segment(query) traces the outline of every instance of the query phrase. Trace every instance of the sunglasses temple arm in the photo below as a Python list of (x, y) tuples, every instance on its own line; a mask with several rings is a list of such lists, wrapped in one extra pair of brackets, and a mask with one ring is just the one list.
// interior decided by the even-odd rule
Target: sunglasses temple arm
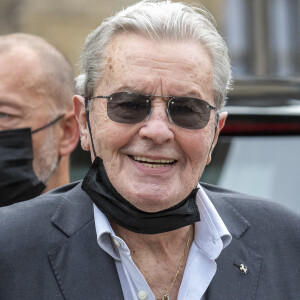
[(88, 102), (88, 98), (85, 97), (85, 110), (87, 119), (87, 123), (90, 136), (92, 146), (94, 157), (95, 159), (96, 157), (96, 153), (93, 140), (92, 135), (90, 123), (89, 116)]
[(215, 139), (218, 126), (219, 120), (219, 115), (220, 114), (216, 113), (216, 122), (214, 132), (213, 142), (212, 143), (209, 151), (210, 155), (213, 149), (213, 146)]

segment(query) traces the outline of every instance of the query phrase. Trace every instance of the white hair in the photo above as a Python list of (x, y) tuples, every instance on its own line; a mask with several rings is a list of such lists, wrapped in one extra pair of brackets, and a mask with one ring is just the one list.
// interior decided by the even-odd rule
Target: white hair
[(76, 85), (78, 93), (87, 97), (92, 97), (95, 89), (100, 80), (106, 65), (104, 53), (107, 45), (117, 35), (121, 33), (135, 33), (154, 40), (166, 40), (191, 41), (200, 44), (205, 47), (211, 57), (214, 73), (214, 98), (215, 104), (219, 110), (225, 105), (227, 93), (231, 86), (231, 70), (228, 49), (223, 39), (214, 26), (214, 20), (210, 13), (200, 6), (192, 6), (178, 2), (174, 3), (169, 0), (164, 1), (144, 0), (121, 11), (103, 21), (101, 25), (87, 36), (80, 62), (81, 73), (76, 79)]

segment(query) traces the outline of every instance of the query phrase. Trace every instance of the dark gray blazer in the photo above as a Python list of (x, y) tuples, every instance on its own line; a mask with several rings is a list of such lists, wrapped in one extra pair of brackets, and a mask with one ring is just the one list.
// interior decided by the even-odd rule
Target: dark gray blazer
[[(0, 300), (53, 300), (57, 299), (78, 300), (116, 300), (123, 299), (122, 291), (114, 262), (97, 244), (93, 216), (92, 201), (81, 189), (81, 183), (74, 183), (58, 189), (34, 199), (0, 209)], [(223, 251), (217, 262), (218, 270), (207, 292), (207, 300), (225, 300), (248, 299), (275, 300), (300, 299), (300, 217), (278, 205), (215, 187), (202, 184), (233, 237), (231, 244)], [(248, 274), (244, 274), (239, 270), (240, 263), (248, 267)]]

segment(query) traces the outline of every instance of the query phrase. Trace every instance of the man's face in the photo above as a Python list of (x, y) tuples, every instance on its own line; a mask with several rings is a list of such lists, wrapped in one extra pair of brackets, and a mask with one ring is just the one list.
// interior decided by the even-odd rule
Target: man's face
[[(152, 102), (153, 110), (149, 120), (140, 122), (136, 124), (125, 124), (117, 123), (109, 119), (106, 112), (107, 99), (95, 99), (90, 115), (92, 134), (96, 150), (96, 154), (102, 158), (109, 177), (115, 188), (129, 201), (141, 210), (152, 212), (168, 208), (180, 202), (195, 188), (205, 166), (210, 160), (210, 150), (215, 136), (215, 112), (211, 112), (209, 123), (205, 128), (195, 130), (182, 128), (169, 121), (166, 112), (167, 98), (156, 97)], [(196, 97), (214, 105), (213, 94), (213, 70), (210, 58), (205, 48), (190, 42), (157, 42), (132, 34), (117, 36), (107, 48), (106, 54), (107, 64), (103, 78), (95, 90), (94, 96), (101, 95), (109, 95), (116, 92), (125, 91), (156, 95)], [(83, 148), (91, 150), (89, 138), (83, 139)]]
[[(54, 118), (52, 104), (43, 86), (42, 77), (42, 70), (36, 56), (29, 50), (21, 48), (15, 51), (1, 53), (0, 60), (0, 130), (6, 130), (29, 127), (33, 130), (43, 126)], [(57, 147), (57, 142), (52, 128), (48, 128), (36, 133), (32, 136), (33, 140), (34, 162), (33, 163), (34, 169), (38, 177), (42, 180), (46, 178), (53, 167), (55, 167), (58, 158)]]

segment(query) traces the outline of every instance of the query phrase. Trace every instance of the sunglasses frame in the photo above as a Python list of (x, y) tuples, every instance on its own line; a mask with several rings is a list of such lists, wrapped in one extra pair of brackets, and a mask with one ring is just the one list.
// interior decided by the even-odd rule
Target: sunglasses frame
[[(187, 127), (180, 125), (173, 121), (170, 111), (170, 104), (172, 104), (172, 101), (176, 101), (177, 99), (181, 100), (182, 99), (191, 99), (203, 102), (205, 102), (205, 104), (210, 111), (216, 109), (216, 106), (211, 105), (206, 101), (201, 99), (190, 97), (183, 97), (165, 96), (161, 95), (143, 94), (131, 92), (118, 92), (114, 93), (110, 94), (112, 95), (104, 96), (100, 95), (89, 98), (85, 97), (86, 101), (86, 103), (91, 100), (98, 99), (102, 99), (113, 100), (113, 95), (120, 93), (122, 93), (134, 95), (146, 97), (148, 103), (154, 101), (150, 98), (158, 98), (156, 97), (165, 98), (169, 98), (168, 102), (166, 109), (166, 111), (169, 121), (182, 128), (191, 129), (202, 129), (207, 126), (208, 122), (203, 127), (199, 128), (193, 128)], [(151, 115), (153, 109), (150, 105), (150, 110), (146, 112), (148, 113), (142, 118), (146, 121), (148, 121)], [(139, 122), (141, 121), (139, 121), (132, 123), (127, 123), (130, 124), (134, 124)], [(120, 122), (118, 123), (123, 123), (127, 124), (124, 122)], [(116, 120), (111, 119), (114, 121)]]

